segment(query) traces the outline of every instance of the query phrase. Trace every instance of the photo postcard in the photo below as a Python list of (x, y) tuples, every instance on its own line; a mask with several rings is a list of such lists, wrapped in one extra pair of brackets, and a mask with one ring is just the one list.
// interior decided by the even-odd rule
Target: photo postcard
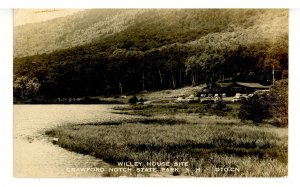
[(57, 9), (14, 9), (13, 48), (14, 148), (14, 176), (23, 178), (92, 177), (265, 177), (288, 177), (288, 13), (288, 9)]

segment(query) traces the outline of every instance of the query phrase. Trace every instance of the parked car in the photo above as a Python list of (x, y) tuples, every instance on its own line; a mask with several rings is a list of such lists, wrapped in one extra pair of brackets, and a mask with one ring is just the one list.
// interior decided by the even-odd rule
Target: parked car
[(214, 94), (214, 98), (213, 98), (215, 103), (217, 103), (217, 102), (222, 100), (222, 98), (218, 95), (220, 94)]
[(248, 94), (247, 98), (248, 96), (248, 98), (253, 97), (254, 94)]
[(206, 94), (200, 94), (200, 96), (201, 98), (206, 97)]
[(243, 101), (247, 99), (247, 96), (245, 94), (235, 93), (237, 94), (233, 97), (232, 102), (235, 103)]
[(204, 97), (203, 99), (202, 97), (200, 103), (205, 104), (210, 103), (214, 103), (214, 99), (211, 97)]
[(269, 94), (270, 92), (270, 90), (258, 90), (253, 93), (254, 94), (260, 95), (266, 93), (264, 94)]
[(191, 94), (193, 95), (191, 95), (185, 99), (189, 100), (188, 101), (188, 103), (195, 103), (199, 102), (199, 99), (201, 98), (194, 96), (196, 95)]
[(218, 96), (216, 97), (214, 97), (214, 102), (216, 103), (222, 101), (222, 98)]

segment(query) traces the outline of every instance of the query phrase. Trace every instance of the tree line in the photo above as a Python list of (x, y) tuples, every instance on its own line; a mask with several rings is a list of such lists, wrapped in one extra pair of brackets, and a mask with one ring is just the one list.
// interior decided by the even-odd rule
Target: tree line
[[(97, 95), (105, 95), (109, 96), (119, 94), (139, 92), (145, 90), (151, 91), (156, 90), (173, 89), (189, 85), (197, 85), (203, 83), (212, 82), (228, 78), (232, 78), (237, 81), (255, 82), (259, 82), (267, 85), (271, 83), (272, 77), (272, 67), (264, 63), (267, 60), (265, 55), (261, 55), (259, 49), (259, 44), (252, 46), (239, 46), (236, 50), (213, 53), (204, 52), (200, 53), (194, 53), (193, 48), (179, 44), (175, 44), (159, 49), (155, 49), (147, 51), (133, 51), (122, 49), (117, 49), (112, 53), (91, 51), (83, 48), (69, 50), (64, 52), (27, 57), (15, 60), (14, 68), (15, 84), (24, 76), (29, 78), (40, 84), (38, 95), (49, 98), (62, 96), (69, 97), (75, 97)], [(287, 55), (281, 54), (274, 59), (278, 64), (275, 78), (280, 79), (287, 71)]]

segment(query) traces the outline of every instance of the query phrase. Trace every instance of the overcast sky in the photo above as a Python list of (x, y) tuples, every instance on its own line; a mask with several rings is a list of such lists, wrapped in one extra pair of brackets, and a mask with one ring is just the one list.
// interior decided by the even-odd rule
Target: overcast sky
[(69, 15), (83, 10), (84, 9), (15, 9), (14, 12), (14, 26), (22, 25), (30, 23), (34, 23), (48, 20), (52, 19)]

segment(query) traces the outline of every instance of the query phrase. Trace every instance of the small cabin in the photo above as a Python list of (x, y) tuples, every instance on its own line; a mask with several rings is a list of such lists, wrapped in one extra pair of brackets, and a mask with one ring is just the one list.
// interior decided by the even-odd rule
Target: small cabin
[(233, 96), (237, 93), (247, 94), (252, 93), (258, 90), (267, 90), (271, 87), (269, 86), (265, 86), (258, 83), (246, 82), (218, 82), (214, 83), (210, 83), (201, 90), (202, 93), (221, 94), (224, 93), (228, 96)]
[(231, 90), (227, 90), (233, 93), (252, 93), (258, 90), (267, 90), (271, 87), (269, 86), (265, 86), (258, 83), (241, 82), (237, 82), (233, 84), (227, 88)]

